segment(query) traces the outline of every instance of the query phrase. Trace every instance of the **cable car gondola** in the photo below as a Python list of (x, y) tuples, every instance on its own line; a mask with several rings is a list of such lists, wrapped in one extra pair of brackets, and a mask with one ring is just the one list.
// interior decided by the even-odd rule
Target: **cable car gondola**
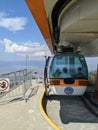
[(72, 53), (63, 53), (55, 54), (54, 56), (50, 57), (47, 58), (45, 68), (44, 75), (45, 87), (45, 91), (46, 95), (83, 95), (85, 92), (88, 85), (88, 71), (86, 62), (84, 56), (81, 54), (70, 52)]

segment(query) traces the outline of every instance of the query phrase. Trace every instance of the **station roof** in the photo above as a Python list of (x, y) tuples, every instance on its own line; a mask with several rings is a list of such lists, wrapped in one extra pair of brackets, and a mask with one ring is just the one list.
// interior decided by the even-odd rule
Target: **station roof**
[(42, 34), (45, 39), (48, 46), (51, 52), (54, 53), (58, 52), (62, 46), (67, 47), (73, 47), (75, 52), (79, 51), (85, 55), (86, 56), (97, 56), (98, 54), (98, 0), (93, 1), (93, 0), (69, 0), (26, 0), (26, 2), (31, 12), (37, 23)]

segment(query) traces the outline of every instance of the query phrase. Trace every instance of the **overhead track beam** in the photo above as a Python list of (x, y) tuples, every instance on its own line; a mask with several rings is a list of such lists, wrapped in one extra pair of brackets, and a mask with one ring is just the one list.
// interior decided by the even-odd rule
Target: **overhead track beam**
[(55, 5), (53, 9), (51, 17), (52, 21), (53, 35), (53, 39), (55, 43), (59, 43), (59, 42), (60, 28), (58, 24), (59, 18), (59, 16), (65, 6), (71, 1), (73, 0), (58, 0), (58, 1)]

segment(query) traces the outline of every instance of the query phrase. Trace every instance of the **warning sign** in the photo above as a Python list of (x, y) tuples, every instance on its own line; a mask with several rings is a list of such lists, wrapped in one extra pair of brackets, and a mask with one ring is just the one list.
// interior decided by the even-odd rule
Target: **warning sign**
[(7, 78), (0, 78), (0, 92), (7, 91), (9, 90), (9, 79)]

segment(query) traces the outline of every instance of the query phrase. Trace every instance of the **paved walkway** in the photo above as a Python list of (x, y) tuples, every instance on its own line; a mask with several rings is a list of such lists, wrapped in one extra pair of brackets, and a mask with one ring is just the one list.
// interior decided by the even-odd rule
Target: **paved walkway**
[(51, 96), (47, 102), (47, 112), (49, 116), (52, 120), (53, 122), (54, 120), (54, 123), (58, 124), (58, 127), (62, 130), (98, 130), (98, 117), (95, 117), (85, 106), (80, 97), (76, 96)]
[(9, 103), (5, 105), (0, 106), (0, 130), (53, 130), (53, 129), (47, 122), (43, 117), (40, 112), (38, 103), (43, 87), (42, 85), (39, 86), (37, 93), (36, 92), (35, 90), (36, 89), (37, 90), (37, 85), (34, 81), (33, 84), (29, 91), (29, 92), (33, 91), (31, 90), (33, 89), (35, 92), (35, 93), (32, 94), (30, 93), (30, 97), (31, 96), (27, 102), (23, 100), (21, 101), (16, 101)]

